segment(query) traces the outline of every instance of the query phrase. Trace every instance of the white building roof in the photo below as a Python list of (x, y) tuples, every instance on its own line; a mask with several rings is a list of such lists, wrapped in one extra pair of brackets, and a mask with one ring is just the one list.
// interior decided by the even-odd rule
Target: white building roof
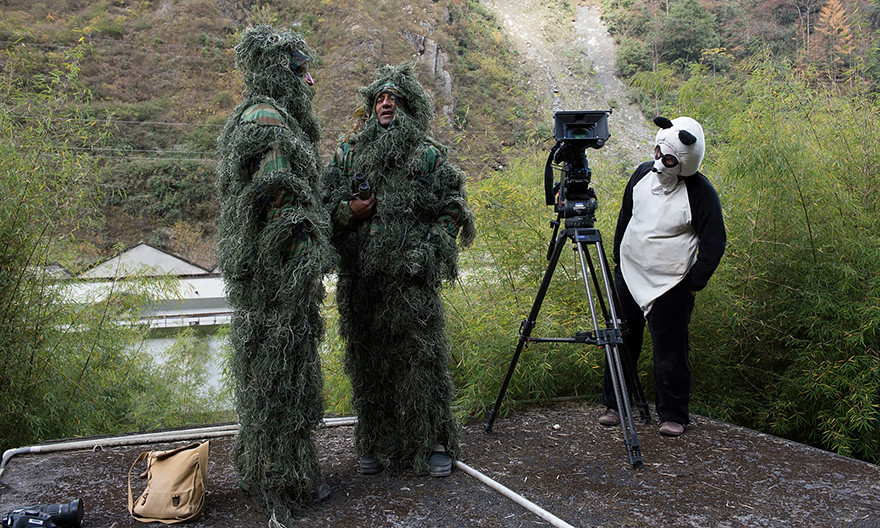
[(180, 257), (154, 247), (142, 241), (117, 256), (100, 263), (79, 274), (77, 278), (90, 279), (101, 279), (120, 278), (132, 275), (150, 275), (154, 276), (167, 275), (183, 276), (196, 275), (206, 275), (211, 272)]
[(85, 303), (99, 302), (111, 295), (123, 293), (130, 286), (125, 279), (133, 276), (172, 277), (177, 278), (177, 290), (146, 308), (140, 322), (155, 327), (228, 324), (232, 311), (227, 302), (223, 278), (218, 272), (207, 270), (173, 254), (141, 242), (115, 257), (100, 263), (78, 275), (71, 281), (66, 281), (64, 288), (67, 296), (76, 302)]

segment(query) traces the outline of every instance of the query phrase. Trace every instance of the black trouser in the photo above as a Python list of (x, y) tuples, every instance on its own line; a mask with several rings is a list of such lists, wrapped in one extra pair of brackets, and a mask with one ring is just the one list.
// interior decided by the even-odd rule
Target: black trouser
[[(632, 365), (636, 365), (641, 352), (646, 321), (652, 339), (653, 351), (656, 412), (661, 422), (672, 421), (684, 424), (689, 423), (688, 407), (690, 398), (691, 378), (689, 359), (689, 347), (688, 328), (694, 305), (694, 296), (681, 282), (656, 300), (646, 319), (639, 305), (634, 301), (624, 280), (618, 271), (615, 275), (615, 282), (620, 298), (622, 315), (626, 322), (629, 330), (623, 337), (624, 344), (620, 354), (626, 353)], [(617, 409), (617, 404), (608, 368), (606, 363), (602, 400), (604, 405)]]

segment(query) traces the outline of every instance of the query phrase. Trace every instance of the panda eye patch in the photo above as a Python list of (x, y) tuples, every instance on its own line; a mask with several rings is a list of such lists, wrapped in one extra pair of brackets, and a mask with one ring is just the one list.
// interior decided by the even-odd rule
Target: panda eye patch
[(659, 145), (654, 148), (655, 159), (661, 160), (664, 166), (668, 168), (673, 168), (679, 164), (679, 160), (674, 156), (670, 154), (663, 155), (661, 151)]

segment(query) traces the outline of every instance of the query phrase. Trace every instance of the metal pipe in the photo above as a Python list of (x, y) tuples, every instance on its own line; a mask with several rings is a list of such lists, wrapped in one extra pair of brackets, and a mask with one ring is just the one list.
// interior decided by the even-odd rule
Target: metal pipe
[[(169, 442), (207, 438), (215, 438), (236, 435), (239, 428), (239, 424), (226, 424), (222, 425), (199, 428), (114, 436), (36, 445), (9, 449), (4, 452), (0, 464), (0, 475), (1, 477), (10, 459), (17, 455), (70, 451), (103, 447), (133, 445), (162, 442)], [(358, 421), (356, 417), (325, 418), (321, 425), (325, 427), (352, 425)]]
[(572, 525), (566, 522), (532, 502), (485, 475), (477, 471), (460, 461), (456, 461), (455, 464), (461, 471), (478, 480), (534, 513), (552, 525), (559, 528), (574, 528)]

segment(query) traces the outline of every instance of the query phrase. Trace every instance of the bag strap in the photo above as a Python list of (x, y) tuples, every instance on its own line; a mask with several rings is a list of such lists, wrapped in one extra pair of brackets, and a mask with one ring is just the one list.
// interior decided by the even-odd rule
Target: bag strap
[(205, 493), (207, 493), (207, 478), (208, 464), (209, 448), (210, 442), (206, 441), (195, 446), (199, 454), (199, 459), (200, 465), (199, 467), (201, 479), (205, 487)]
[(128, 510), (131, 515), (135, 516), (133, 509), (133, 501), (131, 485), (131, 475), (134, 468), (139, 462), (149, 457), (152, 452), (142, 452), (138, 457), (132, 465), (129, 471), (128, 476)]

